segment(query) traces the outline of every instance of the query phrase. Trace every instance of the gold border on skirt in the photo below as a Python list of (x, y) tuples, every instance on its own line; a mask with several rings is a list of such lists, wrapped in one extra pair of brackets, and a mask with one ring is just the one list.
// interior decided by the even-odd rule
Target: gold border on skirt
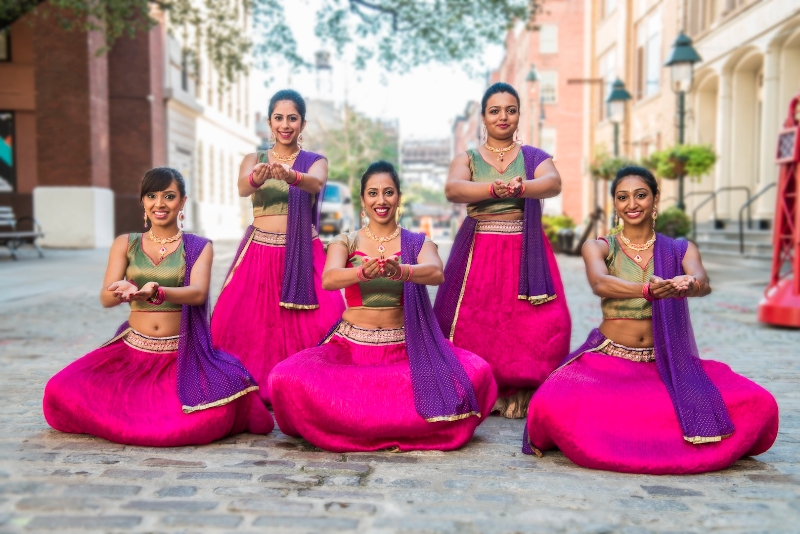
[(187, 414), (191, 413), (224, 405), (229, 403), (251, 392), (259, 390), (259, 386), (255, 385), (247, 388), (233, 395), (220, 400), (205, 404), (192, 407), (190, 406), (182, 406), (183, 413)]

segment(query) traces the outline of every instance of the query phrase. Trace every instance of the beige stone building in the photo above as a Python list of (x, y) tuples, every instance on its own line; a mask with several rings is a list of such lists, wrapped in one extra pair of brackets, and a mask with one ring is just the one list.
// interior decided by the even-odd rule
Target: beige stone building
[[(732, 186), (745, 186), (753, 196), (777, 178), (774, 160), (778, 129), (784, 120), (789, 99), (800, 90), (800, 3), (795, 0), (586, 0), (587, 27), (585, 97), (589, 111), (585, 117), (584, 187), (589, 191), (594, 187), (587, 168), (599, 152), (613, 153), (613, 124), (607, 115), (605, 99), (615, 78), (621, 79), (632, 96), (619, 127), (620, 154), (635, 160), (675, 144), (677, 137), (677, 98), (671, 87), (670, 70), (664, 66), (676, 37), (682, 30), (690, 37), (702, 60), (694, 66), (694, 83), (686, 97), (685, 142), (712, 144), (719, 158), (713, 171), (699, 181), (686, 180), (686, 208), (688, 214), (713, 191)], [(730, 221), (738, 218), (739, 207), (747, 200), (745, 190), (718, 192), (715, 215), (711, 201), (697, 214), (699, 223), (713, 218)], [(753, 218), (771, 222), (775, 203), (773, 187), (753, 204)], [(662, 180), (661, 207), (673, 205), (677, 199), (677, 181)], [(603, 186), (600, 200), (610, 212), (609, 192)]]

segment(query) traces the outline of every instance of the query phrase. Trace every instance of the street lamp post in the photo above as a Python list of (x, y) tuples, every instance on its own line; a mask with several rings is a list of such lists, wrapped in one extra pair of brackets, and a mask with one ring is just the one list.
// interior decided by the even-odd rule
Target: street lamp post
[[(539, 135), (538, 144), (541, 145), (542, 141), (542, 133), (545, 117), (544, 104), (542, 92), (540, 86), (539, 95), (539, 121), (538, 125), (539, 129)], [(531, 64), (531, 69), (525, 79), (532, 84), (535, 84), (538, 80), (538, 74), (536, 70), (535, 64)], [(533, 139), (530, 140), (533, 146)]]
[[(693, 81), (693, 65), (702, 59), (692, 45), (692, 40), (681, 31), (673, 44), (671, 55), (665, 65), (671, 69), (671, 84), (673, 92), (677, 93), (678, 135), (678, 145), (684, 144), (685, 116), (685, 94), (691, 90)], [(685, 211), (684, 194), (684, 173), (678, 177), (678, 197), (677, 206), (680, 210)]]
[(612, 90), (606, 100), (608, 108), (608, 114), (609, 120), (614, 124), (614, 154), (615, 158), (619, 158), (619, 124), (624, 121), (626, 109), (626, 102), (632, 98), (630, 94), (626, 89), (623, 82), (618, 78), (612, 85)]

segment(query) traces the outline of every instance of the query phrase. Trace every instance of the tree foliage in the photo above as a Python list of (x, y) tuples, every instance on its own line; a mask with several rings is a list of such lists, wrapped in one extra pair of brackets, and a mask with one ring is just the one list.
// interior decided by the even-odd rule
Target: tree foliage
[[(0, 28), (34, 9), (39, 16), (56, 16), (64, 29), (82, 31), (104, 31), (108, 47), (117, 39), (149, 29), (164, 16), (170, 32), (180, 37), (189, 56), (204, 52), (218, 71), (231, 81), (240, 73), (247, 71), (251, 53), (255, 65), (267, 69), (285, 61), (294, 66), (307, 65), (311, 62), (298, 54), (296, 40), (286, 20), (284, 5), (287, 0), (0, 0)], [(316, 15), (316, 33), (324, 42), (333, 46), (340, 55), (352, 49), (357, 67), (362, 68), (374, 63), (387, 71), (403, 71), (421, 64), (462, 62), (476, 66), (484, 49), (490, 43), (502, 43), (508, 30), (518, 19), (530, 24), (540, 7), (541, 0), (322, 0)], [(247, 18), (252, 17), (255, 32), (246, 27)]]

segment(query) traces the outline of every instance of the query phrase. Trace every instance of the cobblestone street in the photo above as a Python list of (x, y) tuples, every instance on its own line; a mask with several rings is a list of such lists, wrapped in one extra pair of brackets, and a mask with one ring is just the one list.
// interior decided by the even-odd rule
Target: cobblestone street
[[(108, 251), (48, 251), (43, 261), (24, 250), (18, 262), (0, 256), (0, 518), (0, 532), (318, 532), (435, 533), (592, 532), (797, 532), (800, 524), (800, 404), (800, 331), (770, 328), (756, 322), (756, 308), (769, 274), (762, 266), (738, 267), (707, 261), (714, 292), (709, 298), (691, 300), (695, 332), (702, 357), (723, 361), (775, 394), (781, 411), (780, 435), (771, 450), (759, 457), (742, 459), (728, 470), (696, 476), (640, 476), (588, 470), (577, 467), (558, 452), (549, 452), (541, 459), (520, 454), (523, 421), (490, 417), (478, 430), (469, 446), (455, 452), (336, 454), (317, 450), (306, 442), (275, 431), (268, 436), (240, 435), (206, 446), (165, 449), (126, 446), (83, 435), (62, 434), (49, 428), (42, 415), (41, 404), (44, 383), (64, 366), (107, 341), (127, 315), (127, 306), (105, 311), (97, 300)], [(559, 256), (573, 320), (573, 348), (601, 321), (599, 302), (589, 291), (581, 258)], [(214, 297), (235, 250), (234, 243), (219, 243), (215, 254)]]

